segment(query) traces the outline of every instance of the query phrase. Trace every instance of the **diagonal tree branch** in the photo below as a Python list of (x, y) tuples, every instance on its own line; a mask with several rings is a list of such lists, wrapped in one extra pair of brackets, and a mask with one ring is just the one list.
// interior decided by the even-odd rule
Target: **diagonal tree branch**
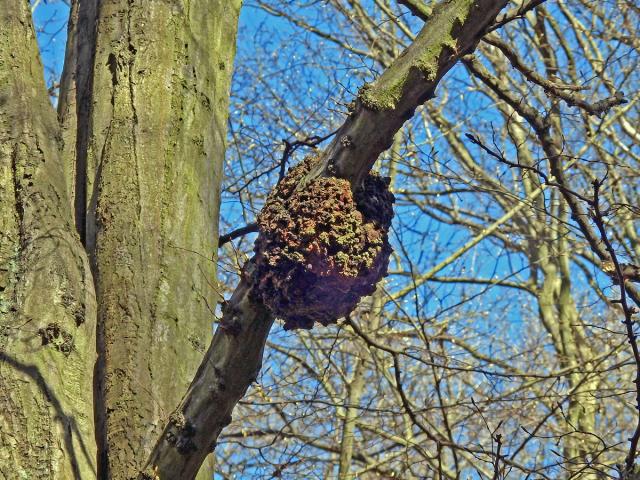
[(586, 87), (571, 85), (567, 85), (554, 82), (537, 73), (534, 69), (527, 66), (510, 46), (498, 36), (494, 34), (488, 34), (483, 39), (483, 41), (499, 49), (509, 61), (513, 67), (521, 73), (529, 81), (542, 87), (548, 96), (562, 99), (568, 106), (581, 108), (590, 115), (602, 116), (615, 107), (629, 102), (625, 97), (623, 92), (618, 91), (614, 94), (606, 98), (596, 101), (589, 101), (586, 96), (579, 93), (579, 90), (585, 90)]
[(414, 113), (416, 108), (435, 96), (435, 90), (442, 78), (462, 56), (474, 50), (484, 32), (499, 12), (508, 2), (503, 0), (483, 1), (458, 0), (441, 2), (433, 9), (428, 21), (413, 42), (374, 83), (363, 86), (358, 94), (352, 112), (322, 155), (322, 163), (307, 180), (320, 175), (332, 175), (349, 180), (356, 189), (370, 170), (380, 154), (391, 146), (395, 134)]
[[(373, 83), (361, 89), (352, 112), (331, 143), (321, 155), (322, 162), (302, 183), (299, 188), (317, 176), (332, 175), (347, 179), (357, 188), (380, 154), (390, 146), (394, 135), (413, 114), (415, 109), (433, 96), (435, 88), (446, 73), (462, 56), (475, 48), (482, 34), (508, 2), (504, 0), (447, 0), (439, 3), (413, 44)], [(192, 479), (208, 453), (214, 448), (219, 434), (230, 421), (233, 408), (256, 378), (261, 366), (263, 350), (273, 319), (268, 310), (251, 296), (251, 283), (243, 278), (229, 301), (225, 304), (221, 323), (198, 371), (182, 402), (171, 416), (139, 479), (170, 478)]]

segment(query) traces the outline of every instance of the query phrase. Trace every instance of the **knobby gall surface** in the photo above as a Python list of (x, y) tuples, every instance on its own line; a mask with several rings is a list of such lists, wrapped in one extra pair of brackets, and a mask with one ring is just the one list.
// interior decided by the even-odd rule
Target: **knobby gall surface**
[(394, 195), (388, 190), (389, 180), (371, 172), (354, 194), (348, 181), (334, 177), (320, 177), (309, 182), (302, 188), (296, 188), (318, 160), (317, 156), (309, 156), (297, 166), (293, 167), (268, 197), (265, 205), (258, 217), (259, 234), (254, 247), (255, 255), (250, 269), (254, 284), (253, 292), (276, 316), (284, 320), (284, 329), (312, 328), (315, 321), (325, 326), (352, 312), (362, 297), (373, 293), (377, 282), (386, 274), (392, 249), (388, 241), (388, 232), (393, 215)]

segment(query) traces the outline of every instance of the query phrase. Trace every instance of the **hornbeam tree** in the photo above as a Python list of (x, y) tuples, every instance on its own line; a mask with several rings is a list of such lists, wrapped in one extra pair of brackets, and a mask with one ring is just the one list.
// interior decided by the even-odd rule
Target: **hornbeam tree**
[[(260, 372), (263, 352), (275, 316), (284, 317), (287, 326), (308, 327), (316, 320), (329, 324), (322, 311), (287, 313), (282, 304), (307, 304), (307, 297), (273, 300), (267, 293), (282, 286), (272, 257), (270, 237), (294, 196), (322, 197), (321, 185), (339, 190), (340, 198), (356, 198), (369, 188), (373, 163), (394, 143), (394, 137), (419, 106), (430, 100), (444, 75), (487, 34), (539, 5), (540, 1), (521, 2), (497, 18), (509, 0), (443, 0), (432, 8), (417, 0), (397, 1), (426, 22), (417, 37), (372, 84), (363, 85), (331, 142), (293, 176), (283, 179), (258, 221), (259, 231), (254, 258), (247, 262), (233, 295), (223, 303), (223, 315), (213, 338), (210, 333), (213, 306), (219, 299), (215, 286), (220, 186), (240, 0), (178, 0), (171, 2), (131, 0), (72, 0), (68, 39), (57, 112), (50, 106), (27, 1), (0, 0), (0, 406), (0, 473), (5, 478), (191, 479), (211, 476), (206, 460), (222, 431), (231, 421), (233, 409)], [(285, 212), (290, 225), (304, 223), (303, 211)], [(549, 138), (549, 157), (561, 157), (555, 142)], [(562, 193), (581, 211), (575, 197), (565, 188)], [(328, 235), (337, 235), (338, 225), (329, 225)], [(603, 260), (611, 253), (599, 245)], [(361, 296), (350, 291), (352, 303)], [(200, 346), (210, 344), (203, 357)]]

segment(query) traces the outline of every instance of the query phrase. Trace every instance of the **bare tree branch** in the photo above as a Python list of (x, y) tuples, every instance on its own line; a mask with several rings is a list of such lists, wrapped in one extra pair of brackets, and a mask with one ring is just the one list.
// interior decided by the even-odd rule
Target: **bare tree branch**
[(509, 61), (513, 67), (523, 74), (527, 80), (542, 87), (547, 95), (558, 98), (565, 101), (569, 106), (581, 108), (591, 115), (601, 116), (607, 113), (614, 107), (624, 104), (628, 102), (623, 92), (617, 92), (613, 95), (595, 102), (589, 102), (584, 95), (580, 94), (578, 90), (584, 90), (586, 87), (571, 85), (567, 85), (550, 81), (525, 64), (512, 48), (494, 33), (484, 36), (483, 41), (498, 48), (505, 56)]
[(427, 21), (432, 12), (432, 8), (428, 6), (421, 0), (398, 0), (397, 3), (406, 7), (413, 15), (418, 17), (425, 21)]
[[(334, 140), (322, 154), (322, 167), (311, 175), (333, 174), (348, 180), (357, 187), (380, 154), (390, 146), (394, 135), (413, 114), (416, 108), (430, 98), (443, 76), (463, 54), (473, 50), (487, 27), (506, 4), (508, 0), (455, 0), (440, 3), (416, 40), (377, 81), (360, 92), (353, 112), (339, 130)], [(264, 345), (273, 320), (268, 311), (251, 297), (251, 285), (244, 278), (224, 308), (221, 324), (190, 387), (178, 408), (172, 415), (139, 478), (193, 478), (208, 453), (212, 450), (221, 431), (231, 420), (231, 411), (260, 370)]]
[(257, 223), (253, 222), (241, 227), (219, 237), (218, 246), (221, 247), (225, 244), (235, 239), (243, 236), (249, 233), (253, 233), (258, 231), (258, 227)]

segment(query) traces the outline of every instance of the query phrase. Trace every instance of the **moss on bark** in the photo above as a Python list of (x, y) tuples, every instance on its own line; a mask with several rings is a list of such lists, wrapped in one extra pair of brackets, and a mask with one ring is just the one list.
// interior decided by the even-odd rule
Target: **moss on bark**
[(405, 90), (405, 85), (412, 75), (422, 76), (427, 82), (435, 81), (442, 65), (446, 60), (446, 56), (457, 50), (457, 30), (467, 19), (475, 3), (473, 0), (458, 0), (439, 3), (433, 10), (429, 19), (430, 28), (422, 30), (414, 42), (392, 66), (377, 81), (362, 88), (358, 95), (361, 102), (368, 108), (375, 111), (395, 109)]

